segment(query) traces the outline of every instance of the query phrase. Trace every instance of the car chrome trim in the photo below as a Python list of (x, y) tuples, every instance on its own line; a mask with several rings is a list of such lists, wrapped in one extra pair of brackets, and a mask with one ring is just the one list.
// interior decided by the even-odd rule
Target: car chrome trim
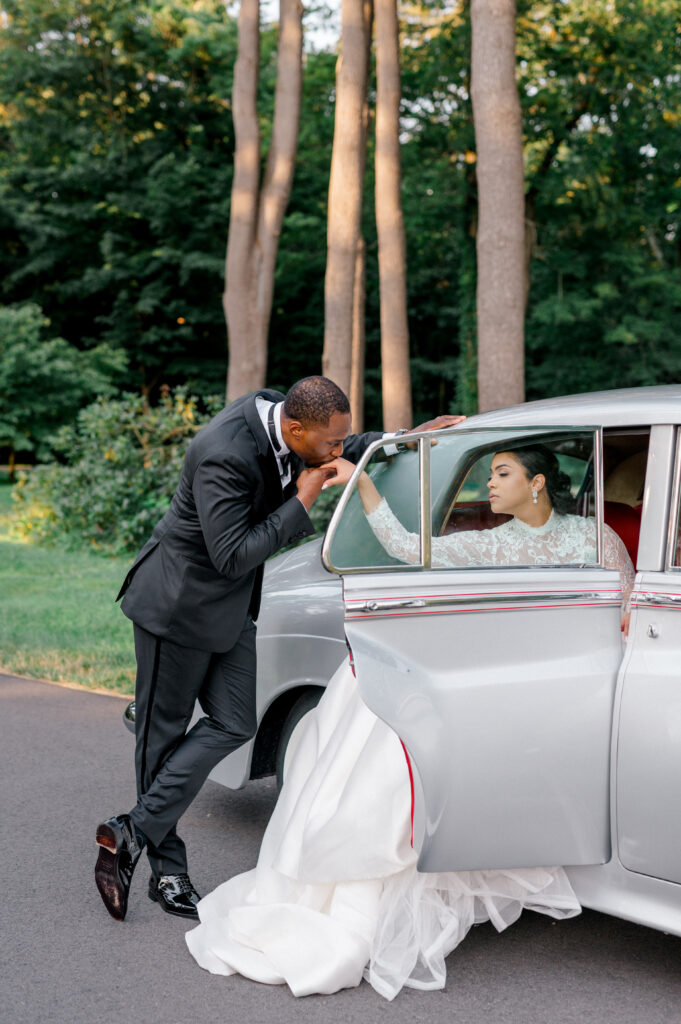
[(672, 425), (654, 424), (651, 427), (645, 478), (639, 541), (635, 568), (640, 572), (663, 572), (667, 557), (667, 543), (669, 532), (669, 517), (676, 435), (676, 430)]
[(659, 607), (665, 607), (677, 609), (681, 609), (681, 594), (645, 591), (647, 592), (635, 592), (632, 596), (631, 603), (634, 607), (639, 606), (643, 607), (649, 605)]
[(672, 488), (670, 500), (670, 512), (669, 516), (665, 563), (665, 571), (680, 572), (681, 566), (674, 563), (677, 546), (677, 535), (681, 524), (679, 520), (680, 510), (679, 506), (681, 487), (681, 431), (677, 430), (676, 443), (676, 455), (674, 465)]
[(420, 509), (421, 522), (420, 527), (420, 549), (421, 563), (426, 570), (431, 568), (431, 550), (432, 524), (430, 470), (430, 440), (422, 437), (419, 443)]
[(594, 491), (595, 513), (597, 532), (597, 562), (603, 566), (603, 539), (604, 513), (603, 490), (603, 461), (602, 457), (603, 439), (603, 431), (601, 426), (594, 431), (593, 442), (595, 487)]
[(586, 603), (619, 604), (621, 600), (621, 590), (599, 591), (554, 591), (541, 592), (511, 592), (475, 594), (447, 595), (419, 598), (390, 598), (365, 601), (346, 601), (346, 614), (359, 612), (365, 614), (373, 614), (401, 609), (427, 609), (474, 605), (479, 606), (486, 605), (495, 606), (512, 604), (516, 607), (526, 605), (534, 605), (538, 603), (557, 602), (561, 605), (571, 606), (577, 603)]

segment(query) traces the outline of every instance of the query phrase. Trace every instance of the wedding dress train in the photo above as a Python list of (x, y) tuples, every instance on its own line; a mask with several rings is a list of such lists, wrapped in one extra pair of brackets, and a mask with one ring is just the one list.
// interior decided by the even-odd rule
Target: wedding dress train
[(222, 884), (199, 903), (200, 924), (186, 935), (187, 945), (200, 966), (213, 973), (227, 975), (237, 972), (251, 979), (270, 984), (287, 983), (294, 995), (327, 994), (359, 984), (364, 976), (382, 996), (392, 1000), (403, 986), (424, 989), (443, 988), (446, 976), (445, 959), (474, 924), (489, 920), (500, 931), (515, 921), (526, 907), (559, 919), (576, 915), (581, 909), (562, 867), (419, 874), (411, 841), (411, 790), (408, 764), (399, 738), (364, 705), (347, 662), (335, 674), (316, 709), (307, 717), (293, 756), (288, 759), (286, 780), (264, 836), (256, 868)]

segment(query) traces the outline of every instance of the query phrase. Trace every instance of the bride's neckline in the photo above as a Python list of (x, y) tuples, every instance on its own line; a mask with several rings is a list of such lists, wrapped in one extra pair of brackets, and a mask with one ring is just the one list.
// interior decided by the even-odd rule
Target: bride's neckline
[(515, 527), (524, 532), (531, 533), (534, 535), (540, 535), (546, 533), (556, 525), (557, 516), (552, 508), (549, 517), (544, 524), (535, 527), (516, 517), (512, 521)]

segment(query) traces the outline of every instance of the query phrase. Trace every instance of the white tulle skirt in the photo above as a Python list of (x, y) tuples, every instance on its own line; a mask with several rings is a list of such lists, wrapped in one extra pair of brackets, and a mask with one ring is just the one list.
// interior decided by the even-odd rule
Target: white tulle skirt
[(288, 984), (294, 995), (327, 994), (358, 985), (364, 976), (382, 996), (392, 1000), (403, 986), (430, 990), (445, 987), (445, 959), (474, 924), (490, 920), (499, 932), (515, 921), (525, 907), (558, 918), (577, 915), (581, 909), (562, 867), (421, 874), (416, 869), (416, 855), (411, 845), (411, 789), (407, 762), (399, 738), (365, 706), (347, 663), (336, 672), (316, 710), (308, 716), (287, 766), (286, 780), (264, 836), (256, 869), (226, 881), (199, 903), (200, 924), (186, 935), (188, 947), (200, 966), (215, 974), (239, 973), (260, 983)]

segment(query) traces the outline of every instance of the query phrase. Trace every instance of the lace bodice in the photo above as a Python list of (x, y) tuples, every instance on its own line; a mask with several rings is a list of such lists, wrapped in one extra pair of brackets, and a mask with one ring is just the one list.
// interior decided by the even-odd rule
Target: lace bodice
[[(553, 511), (546, 523), (539, 527), (533, 527), (516, 518), (491, 529), (463, 531), (432, 538), (432, 568), (461, 566), (518, 565), (596, 562), (597, 551), (596, 524), (595, 519), (572, 515), (561, 515)], [(420, 559), (420, 540), (418, 534), (407, 532), (383, 498), (378, 505), (366, 518), (380, 543), (390, 555), (408, 564), (418, 563)], [(604, 563), (606, 568), (615, 569), (620, 573), (624, 604), (628, 599), (634, 580), (634, 570), (623, 542), (609, 526), (604, 525)]]

